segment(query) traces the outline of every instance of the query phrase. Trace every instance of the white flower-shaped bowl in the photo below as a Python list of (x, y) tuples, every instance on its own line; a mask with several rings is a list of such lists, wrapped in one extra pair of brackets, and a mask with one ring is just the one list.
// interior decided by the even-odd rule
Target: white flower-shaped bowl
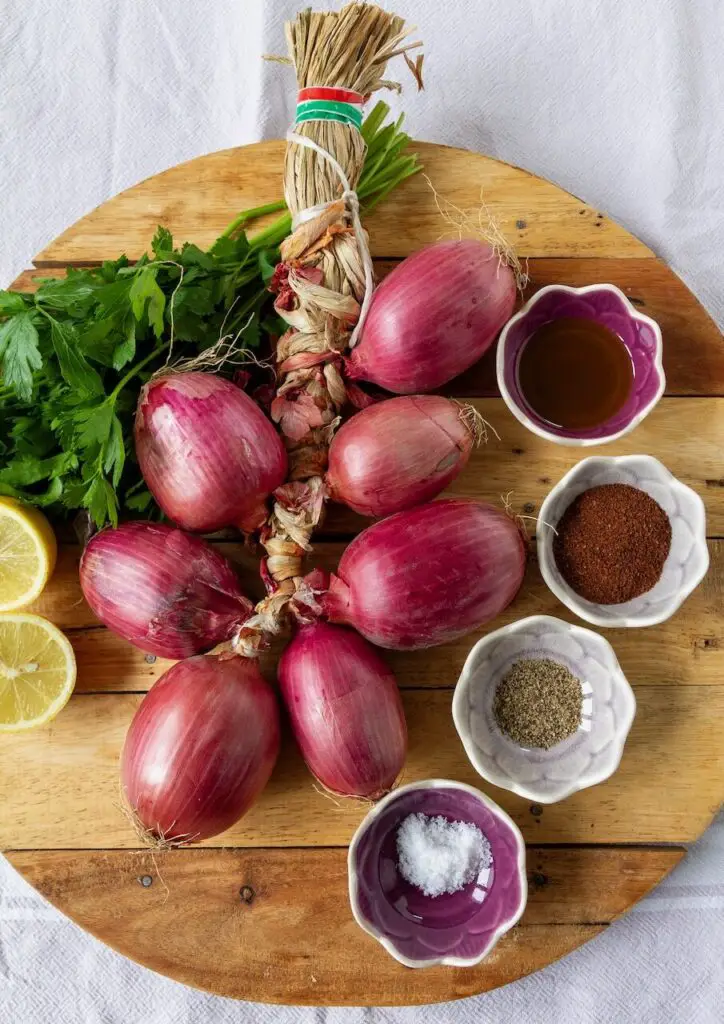
[[(431, 779), (399, 787), (375, 805), (361, 823), (350, 844), (348, 856), (349, 891), (351, 907), (357, 923), (403, 965), (415, 968), (443, 965), (456, 967), (475, 966), (490, 952), (501, 936), (520, 919), (528, 899), (524, 841), (518, 828), (499, 806), (475, 787), (443, 779)], [(412, 812), (474, 823), (491, 843), (492, 863), (460, 891), (431, 898), (406, 882), (398, 872), (396, 838), (400, 822)]]
[[(580, 618), (595, 625), (607, 627), (643, 627), (662, 623), (672, 616), (705, 576), (709, 565), (704, 503), (697, 493), (674, 477), (662, 463), (648, 454), (614, 457), (592, 456), (581, 461), (569, 471), (550, 492), (541, 507), (536, 528), (538, 561), (543, 578), (554, 595)], [(649, 494), (668, 515), (672, 530), (671, 548), (659, 581), (649, 592), (622, 604), (604, 605), (591, 602), (578, 595), (566, 582), (557, 567), (553, 551), (554, 529), (571, 502), (580, 494), (593, 487), (608, 484), (628, 484)]]
[[(609, 778), (619, 766), (626, 739), (635, 715), (636, 705), (634, 694), (620, 667), (613, 648), (604, 638), (590, 630), (549, 616), (531, 616), (489, 634), (476, 643), (467, 659), (454, 692), (453, 719), (469, 760), (481, 776), (491, 783), (537, 803), (552, 803)], [(573, 735), (548, 750), (521, 747), (501, 731), (493, 715), (493, 702), (496, 688), (515, 662), (522, 658), (548, 658), (566, 666), (581, 681), (583, 698), (581, 725)]]
[[(538, 436), (562, 445), (586, 447), (611, 442), (632, 431), (650, 412), (658, 402), (665, 390), (665, 377), (662, 358), (662, 336), (658, 324), (649, 317), (639, 312), (615, 285), (603, 283), (576, 288), (558, 284), (542, 287), (506, 324), (499, 339), (496, 361), (497, 382), (503, 398), (509, 409), (522, 424)], [(518, 363), (522, 351), (531, 335), (545, 324), (562, 317), (590, 320), (606, 327), (619, 337), (627, 349), (632, 363), (634, 378), (631, 392), (622, 408), (607, 422), (586, 430), (571, 430), (552, 424), (538, 416), (527, 403), (518, 383)]]

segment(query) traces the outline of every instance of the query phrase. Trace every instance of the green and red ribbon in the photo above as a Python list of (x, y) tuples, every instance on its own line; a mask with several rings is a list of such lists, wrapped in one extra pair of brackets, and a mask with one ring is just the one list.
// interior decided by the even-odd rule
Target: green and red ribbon
[(362, 109), (365, 99), (363, 95), (352, 90), (336, 87), (315, 86), (299, 90), (295, 123), (299, 124), (310, 121), (333, 121), (354, 126), (359, 130), (362, 124)]

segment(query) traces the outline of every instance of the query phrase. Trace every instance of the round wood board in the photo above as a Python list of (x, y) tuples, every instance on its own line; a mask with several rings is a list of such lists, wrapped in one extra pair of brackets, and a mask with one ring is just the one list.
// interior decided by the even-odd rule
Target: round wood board
[[(650, 452), (705, 498), (713, 564), (706, 580), (672, 620), (655, 629), (607, 631), (637, 696), (638, 714), (619, 770), (610, 781), (544, 808), (485, 784), (470, 767), (452, 725), (450, 694), (476, 634), (443, 648), (389, 657), (403, 691), (411, 739), (404, 781), (440, 776), (481, 786), (515, 818), (528, 842), (530, 896), (524, 918), (477, 968), (406, 970), (356, 926), (347, 903), (346, 846), (366, 809), (352, 802), (336, 806), (318, 792), (288, 735), (271, 782), (252, 811), (230, 831), (197, 847), (153, 854), (139, 845), (118, 805), (117, 759), (128, 723), (144, 693), (166, 668), (99, 626), (81, 596), (77, 579), (78, 547), (62, 544), (56, 574), (35, 609), (69, 632), (80, 666), (76, 693), (50, 728), (3, 738), (0, 748), (0, 844), (13, 864), (41, 893), (82, 926), (125, 955), (178, 980), (228, 996), (273, 1002), (341, 1005), (416, 1004), (478, 994), (539, 969), (592, 938), (660, 881), (709, 823), (724, 795), (724, 649), (722, 603), (724, 513), (721, 444), (724, 433), (724, 351), (718, 329), (682, 283), (646, 246), (599, 212), (542, 179), (474, 153), (420, 143), (421, 162), (440, 195), (475, 217), (482, 198), (522, 257), (529, 257), (530, 291), (550, 283), (613, 282), (663, 327), (668, 391), (658, 408), (632, 435), (606, 448), (607, 454)], [(59, 275), (67, 264), (96, 263), (125, 251), (132, 259), (142, 254), (159, 222), (177, 237), (208, 246), (239, 210), (274, 200), (280, 196), (284, 143), (270, 142), (202, 157), (149, 179), (91, 212), (46, 248), (13, 287), (31, 288), (33, 277)], [(492, 360), (487, 358), (447, 389), (472, 401), (502, 436), (477, 452), (451, 490), (497, 502), (510, 491), (516, 511), (533, 516), (550, 488), (582, 453), (544, 442), (523, 429), (495, 395)], [(419, 175), (401, 188), (366, 221), (379, 274), (446, 231), (427, 182)], [(516, 601), (491, 627), (534, 613), (571, 616), (549, 593), (533, 565)], [(332, 566), (361, 519), (334, 508), (316, 547), (316, 563)], [(219, 547), (239, 565), (251, 591), (258, 583), (255, 561), (238, 542), (221, 542)]]

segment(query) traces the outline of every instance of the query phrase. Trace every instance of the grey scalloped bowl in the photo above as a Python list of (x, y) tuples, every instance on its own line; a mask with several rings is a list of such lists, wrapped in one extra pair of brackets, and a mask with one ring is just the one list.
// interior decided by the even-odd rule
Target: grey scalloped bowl
[[(649, 455), (631, 455), (615, 457), (594, 456), (581, 460), (554, 486), (541, 506), (536, 529), (538, 561), (543, 578), (554, 595), (580, 618), (595, 625), (607, 627), (644, 627), (662, 623), (672, 616), (705, 576), (709, 566), (709, 555), (706, 536), (706, 519), (704, 503), (698, 494), (673, 476), (661, 462)], [(668, 514), (672, 529), (671, 548), (658, 583), (648, 592), (626, 603), (605, 605), (588, 601), (577, 594), (564, 579), (556, 564), (553, 552), (553, 530), (569, 505), (578, 495), (595, 486), (615, 483), (628, 484), (647, 492)]]
[[(589, 629), (549, 616), (530, 616), (489, 634), (475, 644), (467, 659), (454, 692), (453, 720), (471, 764), (485, 780), (537, 803), (554, 803), (580, 790), (605, 781), (617, 770), (635, 714), (637, 701), (609, 642)], [(498, 684), (516, 661), (522, 658), (549, 658), (563, 664), (581, 681), (583, 693), (581, 726), (572, 736), (547, 750), (522, 747), (500, 731), (493, 713), (493, 699)]]
[[(559, 444), (573, 446), (591, 446), (611, 442), (629, 433), (650, 413), (664, 393), (666, 383), (662, 358), (663, 347), (660, 328), (654, 320), (638, 311), (615, 285), (603, 283), (576, 288), (558, 284), (542, 287), (504, 326), (497, 348), (496, 369), (498, 386), (508, 408), (525, 427), (541, 437)], [(606, 422), (590, 429), (573, 431), (550, 423), (536, 414), (527, 403), (518, 383), (518, 364), (520, 355), (527, 341), (538, 328), (551, 321), (565, 317), (593, 320), (614, 332), (627, 348), (633, 366), (634, 378), (632, 390), (622, 408)]]
[[(477, 965), (492, 949), (502, 935), (517, 923), (525, 908), (527, 897), (524, 841), (518, 827), (497, 804), (474, 787), (444, 779), (430, 779), (400, 787), (378, 802), (369, 812), (353, 836), (348, 855), (349, 898), (353, 914), (360, 927), (378, 941), (396, 959), (406, 967), (419, 968), (442, 965), (461, 967)], [(492, 862), (475, 880), (456, 893), (430, 898), (406, 882), (397, 870), (396, 834), (399, 824), (408, 814), (417, 813), (476, 823), (491, 844)]]

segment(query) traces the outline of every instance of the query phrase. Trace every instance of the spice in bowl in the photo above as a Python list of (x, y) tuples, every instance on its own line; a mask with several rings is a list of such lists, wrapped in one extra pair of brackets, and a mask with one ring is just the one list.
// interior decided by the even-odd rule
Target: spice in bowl
[(521, 747), (550, 749), (576, 732), (581, 722), (583, 698), (581, 682), (563, 665), (549, 658), (529, 658), (516, 661), (497, 686), (493, 702), (493, 715), (502, 732)]
[(396, 838), (399, 872), (404, 880), (430, 898), (458, 892), (468, 884), (477, 880), (480, 872), (492, 864), (492, 854), (489, 841), (476, 825), (463, 821), (452, 821), (441, 815), (429, 816), (422, 813), (411, 813), (399, 825)]
[(659, 504), (644, 491), (627, 484), (610, 484), (593, 487), (582, 493), (570, 504), (557, 524), (553, 545), (553, 553), (556, 564), (565, 581), (580, 597), (597, 604), (608, 605), (625, 603), (651, 590), (660, 578), (671, 547), (672, 530), (669, 518)]

